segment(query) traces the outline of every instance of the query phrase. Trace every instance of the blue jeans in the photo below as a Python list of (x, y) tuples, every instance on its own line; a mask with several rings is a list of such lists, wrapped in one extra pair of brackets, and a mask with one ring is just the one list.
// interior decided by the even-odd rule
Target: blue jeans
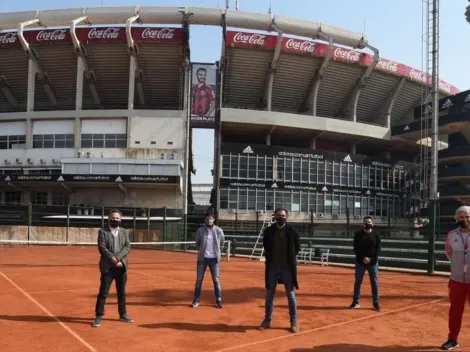
[(221, 288), (219, 275), (220, 273), (220, 267), (219, 262), (217, 258), (204, 258), (204, 261), (197, 261), (197, 276), (195, 288), (194, 300), (199, 302), (201, 294), (202, 284), (207, 267), (209, 266), (212, 278), (216, 300), (221, 301)]
[(361, 286), (365, 272), (367, 271), (369, 274), (372, 292), (373, 303), (379, 303), (378, 276), (378, 267), (379, 269), (378, 263), (371, 265), (365, 265), (361, 263), (355, 263), (355, 280), (353, 302), (359, 303), (360, 298)]
[(265, 319), (271, 321), (273, 311), (274, 307), (274, 299), (278, 280), (281, 279), (284, 284), (285, 289), (288, 301), (290, 320), (291, 323), (296, 323), (297, 317), (297, 306), (294, 283), (291, 269), (268, 269), (268, 288), (266, 293), (265, 308)]

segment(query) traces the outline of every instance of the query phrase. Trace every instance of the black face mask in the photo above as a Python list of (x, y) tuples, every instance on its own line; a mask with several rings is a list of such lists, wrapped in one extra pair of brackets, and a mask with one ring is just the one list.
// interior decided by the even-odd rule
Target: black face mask
[(373, 227), (373, 225), (371, 224), (365, 224), (362, 226), (366, 229), (372, 229)]
[(111, 228), (116, 228), (120, 226), (121, 225), (121, 221), (119, 220), (111, 220), (110, 219), (109, 224)]
[(279, 226), (283, 226), (286, 222), (286, 218), (281, 217), (277, 217), (279, 218), (276, 218), (276, 222)]
[(460, 220), (462, 221), (458, 221), (459, 228), (460, 227), (466, 229), (470, 227), (470, 221), (466, 220)]

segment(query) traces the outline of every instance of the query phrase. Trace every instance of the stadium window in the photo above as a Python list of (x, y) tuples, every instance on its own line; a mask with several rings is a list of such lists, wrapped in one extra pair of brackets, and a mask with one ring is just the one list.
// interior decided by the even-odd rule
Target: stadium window
[(309, 183), (315, 183), (316, 185), (318, 178), (317, 169), (318, 161), (316, 160), (311, 160), (313, 161), (309, 161)]
[(340, 163), (334, 163), (333, 161), (333, 185), (340, 185)]
[(347, 186), (347, 180), (348, 182), (347, 173), (347, 164), (341, 163), (340, 172), (340, 185), (343, 186)]
[(74, 148), (74, 134), (45, 134), (43, 135), (33, 135), (33, 148)]
[(275, 209), (274, 208), (275, 195), (273, 190), (266, 190), (266, 209), (267, 211), (271, 211)]
[(222, 177), (226, 178), (230, 178), (230, 155), (223, 155), (222, 158)]
[(48, 203), (48, 193), (46, 192), (31, 192), (31, 203), (35, 205), (47, 205)]
[(228, 209), (232, 209), (236, 210), (238, 205), (238, 190), (236, 189), (229, 189), (228, 205)]
[[(340, 195), (340, 207), (338, 213), (339, 214), (346, 214), (346, 210), (348, 207), (348, 196), (346, 195)], [(350, 206), (349, 208), (350, 212), (352, 209)]]
[(300, 200), (300, 211), (304, 213), (308, 213), (309, 211), (309, 192), (305, 191), (301, 191)]
[(10, 205), (17, 205), (21, 204), (21, 192), (15, 191), (7, 191), (6, 193), (5, 191), (5, 196), (4, 203)]
[(262, 189), (263, 190), (256, 190), (256, 200), (257, 204), (256, 206), (256, 210), (265, 211), (266, 203), (266, 199), (265, 194), (266, 190)]
[(243, 179), (247, 179), (248, 173), (248, 157), (246, 156), (240, 156), (239, 159), (239, 177), (237, 178)]
[(355, 169), (355, 187), (359, 188), (362, 187), (362, 166), (358, 165), (357, 165)]
[(285, 158), (277, 158), (277, 180), (281, 181), (285, 181)]
[(81, 134), (81, 148), (127, 148), (127, 134)]
[(292, 181), (295, 182), (300, 182), (301, 180), (301, 159), (294, 158), (292, 162)]
[(316, 193), (311, 193), (310, 200), (310, 205), (311, 211), (312, 209), (314, 213), (324, 213), (325, 211), (325, 197), (326, 197), (325, 193), (321, 193), (315, 192)]
[(285, 181), (288, 182), (292, 182), (293, 180), (293, 158), (285, 158), (284, 163), (284, 168), (285, 174), (284, 172)]
[(333, 194), (332, 209), (332, 214), (340, 214), (340, 196), (337, 194)]
[(323, 213), (328, 214), (332, 214), (332, 195), (330, 194), (325, 194), (324, 201), (324, 209)]
[(248, 210), (255, 210), (256, 208), (256, 190), (254, 189), (248, 189), (248, 203), (247, 201), (248, 206)]
[(348, 187), (354, 187), (355, 185), (354, 179), (355, 173), (355, 164), (351, 164), (353, 165), (348, 165)]
[(63, 206), (67, 206), (69, 203), (69, 195), (68, 193), (60, 192), (53, 192), (52, 195), (52, 205)]
[(247, 193), (248, 189), (244, 188), (239, 188), (238, 191), (238, 209), (241, 210), (247, 210)]
[(326, 167), (326, 177), (325, 184), (330, 185), (332, 184), (333, 178), (333, 163), (329, 161), (327, 161), (326, 163), (325, 161)]
[(326, 183), (325, 182), (325, 163), (323, 160), (322, 162), (318, 162), (317, 167), (317, 183), (322, 184)]
[(304, 183), (309, 183), (309, 160), (301, 160), (301, 182)]
[(26, 141), (26, 136), (24, 135), (11, 135), (9, 136), (0, 136), (0, 149), (25, 149)]
[(229, 190), (226, 188), (221, 188), (220, 191), (220, 208), (223, 209), (228, 209), (228, 202)]
[(300, 212), (300, 204), (301, 200), (300, 191), (292, 191), (292, 203), (291, 210), (294, 212)]
[(256, 176), (257, 180), (266, 180), (266, 157), (262, 156), (259, 156), (257, 159), (257, 167)]
[(265, 166), (266, 172), (265, 179), (268, 180), (273, 180), (274, 171), (273, 162), (273, 158), (271, 157), (267, 157), (265, 158), (266, 162), (266, 168)]
[(248, 179), (256, 179), (257, 173), (257, 169), (258, 165), (257, 161), (258, 157), (256, 156), (248, 156), (248, 162), (247, 166), (248, 172)]
[(230, 178), (238, 179), (239, 177), (239, 173), (238, 175), (239, 169), (239, 164), (238, 166), (239, 160), (239, 156), (235, 155), (230, 155)]

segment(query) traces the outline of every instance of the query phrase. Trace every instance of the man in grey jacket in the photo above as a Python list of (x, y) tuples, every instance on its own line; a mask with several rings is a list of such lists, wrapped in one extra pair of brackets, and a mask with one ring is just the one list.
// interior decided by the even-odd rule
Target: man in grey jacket
[(101, 283), (95, 309), (95, 319), (92, 326), (97, 328), (101, 325), (104, 314), (105, 302), (110, 289), (111, 284), (115, 279), (116, 283), (118, 302), (119, 319), (124, 322), (131, 323), (134, 321), (127, 315), (126, 308), (126, 296), (125, 291), (127, 279), (127, 269), (128, 265), (127, 256), (130, 251), (130, 243), (127, 230), (121, 228), (121, 220), (122, 214), (117, 208), (110, 211), (108, 219), (110, 226), (106, 229), (100, 229), (98, 235), (98, 247), (101, 257), (99, 262), (99, 266), (101, 274)]
[(199, 306), (203, 279), (208, 265), (210, 270), (214, 287), (217, 308), (222, 308), (222, 304), (220, 278), (220, 263), (221, 253), (224, 246), (225, 238), (222, 229), (214, 224), (214, 217), (212, 213), (208, 212), (205, 216), (205, 225), (199, 228), (196, 234), (196, 248), (198, 252), (197, 257), (197, 277), (195, 287), (194, 300), (190, 306), (194, 308)]

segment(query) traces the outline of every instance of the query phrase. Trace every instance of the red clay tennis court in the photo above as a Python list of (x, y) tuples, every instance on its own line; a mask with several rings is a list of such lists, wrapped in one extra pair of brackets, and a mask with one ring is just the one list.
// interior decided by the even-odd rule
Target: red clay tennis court
[[(264, 263), (237, 258), (222, 262), (221, 276), (225, 307), (220, 311), (213, 306), (214, 298), (209, 271), (206, 275), (201, 306), (195, 309), (187, 307), (192, 299), (195, 276), (195, 257), (194, 253), (170, 252), (159, 250), (133, 249), (129, 257), (130, 264), (127, 290), (128, 314), (135, 319), (134, 325), (117, 321), (117, 301), (114, 286), (107, 301), (105, 321), (100, 328), (91, 328), (99, 280), (98, 261), (99, 255), (96, 248), (64, 247), (24, 247), (0, 248), (0, 351), (5, 352), (37, 351), (98, 352), (125, 351), (140, 352), (163, 351), (265, 351), (371, 352), (437, 351), (447, 336), (447, 278), (388, 272), (380, 272), (381, 313), (372, 311), (370, 288), (367, 275), (364, 281), (361, 308), (353, 311), (345, 308), (350, 304), (353, 284), (353, 270), (348, 268), (313, 266), (299, 266), (298, 316), (300, 333), (294, 335), (289, 332), (287, 301), (282, 286), (278, 286), (272, 329), (264, 331), (255, 330), (264, 316)], [(470, 350), (470, 339), (465, 316), (460, 343), (462, 351)]]

